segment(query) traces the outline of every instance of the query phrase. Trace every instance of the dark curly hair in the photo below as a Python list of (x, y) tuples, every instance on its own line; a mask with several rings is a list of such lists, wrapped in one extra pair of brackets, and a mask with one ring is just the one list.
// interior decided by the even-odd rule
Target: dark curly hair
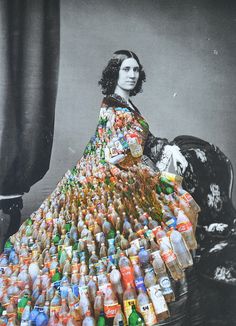
[(130, 58), (134, 58), (137, 62), (139, 66), (139, 78), (136, 85), (134, 89), (130, 91), (130, 96), (134, 96), (139, 93), (142, 92), (142, 88), (143, 82), (147, 81), (146, 80), (146, 75), (140, 62), (137, 56), (134, 52), (126, 50), (121, 50), (114, 52), (112, 57), (105, 68), (102, 73), (102, 77), (98, 84), (101, 85), (103, 95), (109, 95), (113, 94), (116, 86), (119, 75), (120, 66), (124, 60)]

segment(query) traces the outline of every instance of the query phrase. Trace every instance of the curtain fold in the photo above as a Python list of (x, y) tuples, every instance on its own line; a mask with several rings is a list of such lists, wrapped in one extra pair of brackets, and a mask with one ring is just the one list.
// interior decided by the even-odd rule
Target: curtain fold
[(32, 185), (43, 177), (49, 168), (53, 138), (55, 108), (58, 78), (60, 34), (60, 7), (59, 0), (0, 0), (0, 130), (0, 195), (21, 194), (28, 191)]

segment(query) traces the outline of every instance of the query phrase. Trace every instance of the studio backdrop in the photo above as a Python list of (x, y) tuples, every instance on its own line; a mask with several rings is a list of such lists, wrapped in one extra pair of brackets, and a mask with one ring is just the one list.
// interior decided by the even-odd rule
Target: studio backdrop
[(0, 7), (0, 125), (0, 195), (20, 194), (29, 191), (30, 187), (44, 176), (49, 167), (53, 139), (55, 107), (57, 88), (59, 57), (59, 35), (60, 21), (59, 0), (10, 0), (0, 0)]

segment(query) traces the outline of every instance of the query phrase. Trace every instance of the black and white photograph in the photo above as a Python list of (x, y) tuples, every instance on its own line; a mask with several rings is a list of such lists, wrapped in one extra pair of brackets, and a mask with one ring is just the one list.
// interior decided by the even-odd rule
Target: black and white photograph
[(138, 325), (195, 326), (236, 326), (236, 195), (234, 175), (236, 168), (235, 126), (236, 122), (236, 2), (231, 0), (6, 0), (0, 0), (0, 325), (13, 326), (134, 326)]

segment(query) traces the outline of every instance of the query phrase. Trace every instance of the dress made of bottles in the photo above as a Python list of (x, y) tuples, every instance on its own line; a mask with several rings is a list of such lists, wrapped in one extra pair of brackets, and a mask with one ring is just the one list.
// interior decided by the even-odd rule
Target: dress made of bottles
[(196, 248), (194, 229), (199, 208), (191, 196), (181, 187), (182, 177), (166, 172), (156, 172), (141, 161), (143, 150), (149, 129), (148, 125), (143, 116), (116, 97), (110, 96), (103, 100), (96, 132), (86, 147), (83, 156), (74, 168), (66, 173), (55, 189), (42, 204), (21, 226), (18, 232), (9, 239), (0, 258), (0, 325), (51, 325), (152, 325), (170, 317), (168, 304), (175, 299), (172, 282), (184, 279), (184, 270), (193, 264), (190, 251)]

